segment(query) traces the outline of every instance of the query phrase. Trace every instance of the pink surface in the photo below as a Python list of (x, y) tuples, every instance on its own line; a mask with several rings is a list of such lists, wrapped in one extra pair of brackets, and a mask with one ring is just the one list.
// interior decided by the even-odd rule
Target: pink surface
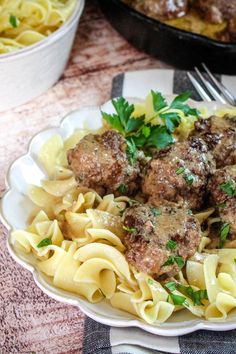
[[(138, 51), (129, 45), (106, 21), (98, 8), (98, 2), (94, 0), (87, 1), (86, 9), (81, 22), (69, 64), (61, 80), (46, 93), (28, 104), (0, 114), (0, 193), (4, 193), (5, 187), (4, 180), (8, 167), (16, 158), (25, 153), (31, 137), (39, 131), (49, 126), (58, 125), (60, 119), (70, 111), (85, 106), (100, 104), (109, 99), (112, 79), (117, 74), (124, 71), (150, 68), (167, 67), (166, 65)], [(0, 349), (0, 354), (11, 353), (80, 353), (82, 349), (84, 316), (79, 309), (54, 301), (42, 293), (33, 282), (31, 274), (16, 264), (11, 258), (6, 248), (7, 231), (0, 223), (0, 322), (1, 326)]]

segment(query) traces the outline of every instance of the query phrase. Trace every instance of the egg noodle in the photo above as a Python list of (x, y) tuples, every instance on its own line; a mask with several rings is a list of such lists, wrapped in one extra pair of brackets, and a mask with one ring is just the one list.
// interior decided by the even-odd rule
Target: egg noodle
[[(196, 304), (188, 293), (182, 291), (181, 287), (172, 289), (172, 295), (187, 298), (181, 305), (174, 304), (173, 297), (169, 297), (170, 291), (166, 287), (164, 282), (158, 282), (148, 275), (137, 271), (128, 264), (124, 255), (125, 247), (123, 243), (124, 232), (121, 220), (121, 213), (129, 204), (129, 198), (125, 196), (115, 198), (113, 195), (106, 195), (102, 198), (94, 190), (78, 187), (72, 171), (69, 169), (66, 156), (68, 149), (73, 148), (79, 140), (92, 131), (82, 130), (77, 131), (68, 139), (63, 141), (60, 135), (55, 135), (46, 142), (41, 149), (37, 159), (47, 173), (48, 178), (42, 181), (42, 186), (29, 186), (29, 197), (37, 209), (27, 229), (14, 231), (11, 236), (15, 247), (22, 252), (33, 254), (38, 270), (50, 278), (54, 286), (79, 295), (94, 303), (107, 299), (113, 307), (123, 310), (137, 316), (149, 324), (165, 322), (173, 313), (184, 308), (196, 316), (205, 318), (210, 321), (225, 320), (229, 312), (236, 307), (236, 249), (232, 248), (214, 249), (209, 250), (204, 248), (210, 241), (207, 230), (202, 235), (202, 239), (198, 252), (186, 262), (185, 270), (171, 279), (186, 287), (190, 286), (193, 291), (207, 291), (208, 298)], [(195, 214), (201, 223), (206, 220), (210, 220), (214, 208)], [(193, 127), (183, 121), (179, 129), (182, 135), (186, 136)], [(147, 110), (147, 105), (136, 105), (136, 111)], [(51, 241), (43, 247), (38, 248), (39, 242), (45, 242), (45, 239)], [(221, 116), (226, 112), (221, 111)]]
[(76, 0), (0, 0), (0, 54), (7, 53), (17, 50), (36, 43), (47, 37), (63, 25), (71, 15), (75, 8)]

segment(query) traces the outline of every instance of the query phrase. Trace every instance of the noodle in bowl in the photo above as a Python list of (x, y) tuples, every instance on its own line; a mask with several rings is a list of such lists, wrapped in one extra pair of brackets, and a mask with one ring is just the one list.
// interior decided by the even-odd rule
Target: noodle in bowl
[(67, 20), (56, 30), (46, 37), (41, 39), (37, 43), (23, 47), (23, 48), (14, 50), (8, 53), (0, 54), (0, 70), (1, 74), (0, 93), (0, 111), (2, 111), (18, 106), (27, 102), (38, 96), (44, 92), (57, 82), (63, 72), (68, 61), (78, 25), (84, 6), (84, 0), (77, 1), (71, 14)]

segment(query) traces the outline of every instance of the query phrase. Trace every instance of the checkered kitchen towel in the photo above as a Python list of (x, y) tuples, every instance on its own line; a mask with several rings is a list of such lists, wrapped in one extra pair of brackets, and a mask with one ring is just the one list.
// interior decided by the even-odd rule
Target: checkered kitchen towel
[[(137, 328), (119, 328), (111, 327), (100, 324), (89, 318), (86, 317), (83, 350), (83, 354), (150, 354), (170, 353), (193, 354), (236, 354), (236, 330), (225, 332), (199, 331), (179, 337), (164, 337), (151, 334), (143, 331)], [(151, 89), (160, 91), (165, 94), (175, 93), (177, 94), (187, 90), (192, 92), (192, 98), (196, 100), (202, 100), (194, 90), (185, 72), (176, 70), (157, 70), (150, 70), (130, 72), (116, 76), (113, 81), (112, 93), (112, 97), (124, 96), (129, 97), (145, 97)], [(236, 95), (236, 77), (223, 76), (218, 78)]]

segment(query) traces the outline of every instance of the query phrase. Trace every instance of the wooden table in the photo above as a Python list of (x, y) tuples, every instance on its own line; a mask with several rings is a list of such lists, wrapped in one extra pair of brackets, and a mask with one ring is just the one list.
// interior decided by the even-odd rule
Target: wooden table
[[(112, 79), (116, 75), (121, 72), (146, 68), (168, 67), (167, 65), (156, 60), (135, 49), (124, 40), (110, 25), (100, 11), (98, 1), (94, 0), (88, 0), (79, 28), (69, 64), (59, 82), (43, 95), (25, 105), (0, 114), (0, 194), (5, 191), (4, 179), (9, 166), (15, 159), (26, 152), (31, 137), (45, 127), (58, 125), (61, 118), (70, 111), (84, 106), (100, 104), (109, 99)], [(6, 248), (7, 230), (0, 224), (0, 323), (1, 327), (0, 342), (0, 354), (19, 353), (80, 353), (82, 349), (84, 316), (78, 308), (62, 304), (51, 299), (47, 296), (35, 285), (31, 274), (16, 264), (11, 258)]]

